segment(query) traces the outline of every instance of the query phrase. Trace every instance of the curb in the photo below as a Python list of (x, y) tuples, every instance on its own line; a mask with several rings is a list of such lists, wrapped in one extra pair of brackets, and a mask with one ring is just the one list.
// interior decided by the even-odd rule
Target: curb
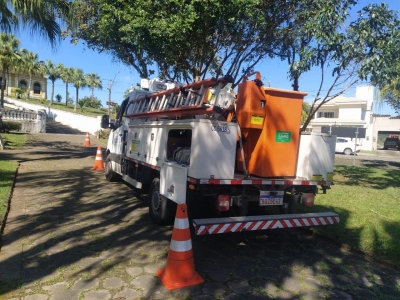
[(19, 166), (20, 168), (20, 164), (19, 162), (14, 173), (14, 176), (10, 189), (7, 199), (7, 206), (5, 211), (2, 217), (1, 216), (0, 229), (0, 249), (1, 251), (2, 243), (2, 236), (6, 225), (6, 221), (11, 207), (11, 201), (15, 185), (16, 179), (18, 172)]

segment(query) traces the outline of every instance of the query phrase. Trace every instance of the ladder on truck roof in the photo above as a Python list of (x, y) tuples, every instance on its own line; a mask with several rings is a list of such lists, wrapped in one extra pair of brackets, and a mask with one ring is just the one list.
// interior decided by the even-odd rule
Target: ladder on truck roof
[(146, 95), (129, 101), (129, 105), (126, 116), (129, 118), (152, 118), (175, 117), (189, 115), (214, 114), (222, 112), (223, 99), (222, 90), (227, 84), (233, 82), (233, 78), (228, 75), (217, 79), (213, 78), (179, 86), (171, 89)]

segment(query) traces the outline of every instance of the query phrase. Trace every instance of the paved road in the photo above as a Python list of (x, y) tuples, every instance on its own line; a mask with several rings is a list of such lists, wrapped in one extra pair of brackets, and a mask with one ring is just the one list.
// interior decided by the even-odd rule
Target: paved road
[(193, 299), (197, 300), (218, 299), (400, 299), (400, 272), (380, 265), (337, 245), (313, 235), (307, 230), (280, 230), (251, 233), (239, 233), (216, 236), (192, 237), (195, 266), (200, 275), (206, 280), (203, 284), (174, 291), (166, 290), (156, 275), (156, 270), (165, 266), (172, 228), (156, 226), (149, 220), (146, 195), (140, 195), (122, 183), (106, 183), (102, 171), (92, 171), (97, 145), (92, 138), (92, 147), (83, 147), (84, 135), (76, 134), (37, 134), (23, 151), (5, 151), (0, 153), (0, 159), (18, 159), (21, 163), (19, 168), (0, 253), (0, 299), (44, 300), (49, 299)]

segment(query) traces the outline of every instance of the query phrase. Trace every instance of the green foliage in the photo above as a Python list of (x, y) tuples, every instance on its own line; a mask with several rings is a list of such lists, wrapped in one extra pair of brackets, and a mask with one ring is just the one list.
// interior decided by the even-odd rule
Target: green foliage
[(98, 109), (102, 107), (101, 101), (99, 100), (95, 97), (91, 97), (85, 96), (84, 98), (79, 100), (78, 103), (79, 106), (82, 110), (84, 106), (85, 107), (89, 107), (93, 108)]
[(55, 97), (57, 101), (57, 102), (61, 102), (62, 98), (63, 97), (59, 94), (58, 93)]
[(108, 139), (109, 135), (111, 131), (110, 129), (102, 129), (98, 130), (95, 134), (98, 139)]
[(310, 113), (311, 107), (309, 103), (305, 102), (303, 102), (302, 107), (301, 124), (302, 124), (307, 120), (308, 116)]
[(100, 51), (107, 51), (117, 59), (135, 68), (143, 79), (158, 71), (160, 78), (174, 79), (180, 82), (198, 80), (210, 73), (215, 76), (230, 74), (236, 79), (234, 86), (244, 74), (252, 72), (253, 68), (260, 60), (273, 54), (276, 44), (276, 34), (281, 26), (288, 20), (293, 11), (295, 0), (262, 1), (256, 0), (231, 0), (222, 2), (217, 0), (181, 0), (165, 2), (161, 1), (143, 0), (127, 2), (122, 1), (112, 2), (105, 0), (78, 0), (73, 2), (75, 16), (79, 26), (69, 26), (74, 40), (85, 40), (90, 48)]
[[(389, 80), (380, 86), (380, 99), (381, 99), (393, 108), (395, 112), (399, 115), (400, 115), (400, 75), (394, 77), (390, 80)], [(400, 60), (395, 60), (392, 68), (396, 70), (400, 73)]]
[(16, 96), (19, 100), (26, 92), (26, 88), (22, 87), (18, 88), (16, 88), (12, 90), (13, 94), (14, 92)]
[(9, 121), (3, 121), (3, 127), (2, 131), (8, 133), (11, 131), (20, 131), (22, 126), (22, 124), (17, 122)]
[[(351, 0), (332, 0), (310, 1), (298, 1), (298, 12), (281, 32), (284, 42), (280, 50), (280, 55), (289, 62), (289, 76), (293, 81), (293, 86), (296, 91), (299, 87), (299, 77), (312, 68), (319, 68), (321, 72), (319, 87), (311, 107), (311, 112), (303, 125), (302, 130), (305, 130), (310, 121), (321, 106), (343, 93), (349, 88), (361, 80), (369, 80), (372, 84), (379, 85), (400, 73), (392, 67), (393, 62), (398, 58), (399, 46), (395, 41), (399, 40), (400, 28), (400, 23), (396, 12), (390, 10), (386, 4), (372, 4), (365, 7), (358, 12), (358, 17), (347, 24), (349, 13), (356, 1)], [(328, 85), (323, 86), (327, 76), (331, 76), (332, 80)]]

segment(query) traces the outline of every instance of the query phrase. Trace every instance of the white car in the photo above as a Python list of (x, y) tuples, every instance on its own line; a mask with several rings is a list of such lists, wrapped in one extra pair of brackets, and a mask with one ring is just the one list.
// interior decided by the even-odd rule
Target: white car
[(350, 155), (351, 154), (355, 152), (353, 151), (359, 152), (360, 150), (355, 147), (359, 146), (359, 145), (354, 143), (350, 138), (347, 138), (337, 137), (336, 142), (335, 152), (338, 153), (342, 153), (346, 155)]

